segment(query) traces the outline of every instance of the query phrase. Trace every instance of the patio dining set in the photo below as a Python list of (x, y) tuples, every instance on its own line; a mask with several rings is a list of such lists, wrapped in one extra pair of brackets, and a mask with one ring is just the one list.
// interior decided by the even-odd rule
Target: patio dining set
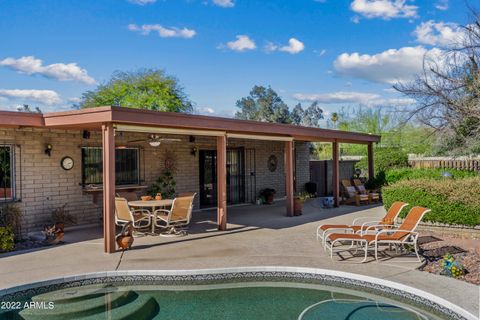
[[(128, 223), (132, 223), (134, 230), (138, 233), (152, 235), (159, 235), (156, 231), (156, 227), (165, 230), (159, 234), (164, 236), (185, 234), (185, 230), (178, 230), (177, 228), (184, 228), (189, 225), (191, 218), (193, 206), (193, 201), (197, 193), (185, 193), (179, 195), (173, 199), (152, 199), (143, 197), (139, 200), (132, 199), (129, 201), (126, 197), (122, 197), (117, 194), (115, 201), (115, 223), (119, 226), (123, 226)], [(151, 229), (147, 232), (142, 232), (147, 228)]]

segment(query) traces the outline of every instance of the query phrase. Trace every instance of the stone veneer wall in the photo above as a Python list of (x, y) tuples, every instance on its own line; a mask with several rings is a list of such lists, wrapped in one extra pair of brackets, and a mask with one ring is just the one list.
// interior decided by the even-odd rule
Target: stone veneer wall
[[(67, 210), (78, 219), (79, 224), (100, 223), (102, 219), (102, 196), (100, 191), (95, 197), (90, 193), (84, 193), (81, 184), (81, 146), (101, 147), (101, 132), (91, 132), (90, 139), (83, 139), (81, 131), (30, 128), (14, 129), (0, 128), (0, 144), (16, 145), (15, 151), (16, 169), (16, 195), (24, 214), (22, 226), (24, 234), (41, 229), (44, 224), (50, 222), (51, 213), (53, 209), (68, 203)], [(177, 183), (177, 192), (199, 192), (199, 155), (191, 156), (191, 149), (194, 145), (198, 149), (212, 150), (216, 149), (216, 139), (211, 137), (196, 137), (195, 143), (190, 143), (187, 136), (168, 136), (181, 139), (180, 142), (163, 143), (160, 147), (154, 148), (145, 143), (128, 143), (128, 141), (145, 138), (146, 134), (130, 133), (119, 133), (116, 138), (116, 146), (140, 147), (140, 178), (142, 184), (149, 185), (155, 181), (162, 172), (167, 155), (173, 158), (176, 164), (175, 178)], [(273, 188), (277, 190), (276, 198), (285, 197), (284, 154), (284, 142), (235, 139), (229, 139), (228, 147), (243, 147), (256, 150), (256, 196), (263, 188)], [(305, 182), (309, 181), (309, 152), (308, 143), (296, 142), (296, 181), (297, 191), (303, 190)], [(75, 162), (74, 168), (69, 171), (62, 170), (60, 162), (64, 156), (71, 156)], [(272, 153), (278, 160), (278, 166), (275, 172), (268, 171), (267, 160)], [(50, 157), (44, 153), (45, 147), (49, 142), (53, 147)], [(195, 200), (195, 208), (199, 209), (199, 195)]]

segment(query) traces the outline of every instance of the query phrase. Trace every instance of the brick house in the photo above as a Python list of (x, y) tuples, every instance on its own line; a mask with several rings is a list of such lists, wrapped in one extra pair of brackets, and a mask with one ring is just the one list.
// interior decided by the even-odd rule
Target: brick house
[(103, 222), (105, 226), (105, 252), (113, 252), (114, 216), (113, 200), (116, 193), (129, 191), (144, 194), (149, 186), (167, 169), (173, 172), (177, 193), (196, 191), (195, 208), (217, 207), (219, 229), (227, 229), (227, 204), (234, 204), (254, 202), (263, 188), (275, 188), (277, 198), (286, 198), (286, 215), (292, 215), (294, 193), (302, 191), (309, 178), (309, 141), (328, 141), (333, 143), (334, 149), (333, 184), (334, 195), (338, 201), (338, 145), (342, 142), (367, 144), (369, 150), (370, 166), (369, 174), (373, 174), (372, 144), (380, 140), (378, 136), (332, 130), (201, 116), (110, 107), (99, 108), (42, 114), (0, 111), (0, 202), (17, 202), (24, 212), (23, 231), (28, 232), (37, 230), (50, 219), (52, 210), (67, 203), (67, 208), (82, 224), (99, 223)]

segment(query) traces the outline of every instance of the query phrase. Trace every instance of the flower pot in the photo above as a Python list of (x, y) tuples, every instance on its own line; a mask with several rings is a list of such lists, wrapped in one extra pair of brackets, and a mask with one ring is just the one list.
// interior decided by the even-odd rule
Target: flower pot
[(304, 204), (304, 201), (296, 198), (294, 201), (294, 215), (297, 216), (302, 215), (303, 208)]

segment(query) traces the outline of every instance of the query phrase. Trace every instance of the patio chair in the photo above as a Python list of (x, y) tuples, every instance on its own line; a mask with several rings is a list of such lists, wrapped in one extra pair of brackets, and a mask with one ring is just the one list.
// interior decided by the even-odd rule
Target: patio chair
[(182, 227), (187, 226), (190, 222), (192, 213), (193, 205), (193, 201), (196, 193), (190, 194), (192, 195), (181, 197), (176, 197), (173, 201), (172, 205), (170, 209), (159, 209), (155, 211), (156, 220), (154, 222), (156, 227), (165, 228), (171, 228), (167, 233), (177, 234), (176, 227)]
[(354, 184), (356, 188), (360, 194), (367, 194), (369, 197), (369, 201), (371, 202), (376, 201), (374, 202), (379, 202), (380, 198), (380, 194), (376, 192), (372, 192), (372, 191), (366, 189), (364, 185), (361, 181), (360, 179), (353, 179)]
[(369, 201), (369, 196), (366, 194), (360, 194), (355, 187), (351, 184), (350, 180), (345, 179), (341, 181), (341, 182), (343, 189), (343, 203), (348, 204), (354, 203), (358, 206), (362, 203), (364, 203), (369, 204), (370, 200)]
[(321, 240), (325, 247), (325, 239), (328, 233), (339, 233), (341, 230), (345, 233), (361, 233), (379, 229), (384, 228), (392, 228), (396, 219), (404, 207), (408, 206), (408, 203), (402, 202), (394, 202), (390, 207), (383, 218), (379, 221), (376, 217), (359, 217), (353, 220), (351, 225), (339, 224), (328, 224), (320, 225), (317, 229), (317, 240)]
[(151, 215), (149, 211), (144, 209), (137, 209), (133, 210), (129, 207), (127, 199), (120, 197), (115, 197), (115, 225), (122, 226), (129, 222), (132, 222), (133, 227), (137, 229), (147, 227), (151, 225)]
[(375, 259), (378, 262), (378, 248), (379, 244), (412, 245), (419, 262), (421, 261), (418, 251), (417, 241), (419, 233), (415, 231), (418, 225), (423, 218), (425, 214), (432, 210), (421, 207), (413, 207), (410, 211), (401, 225), (396, 229), (383, 229), (378, 231), (374, 234), (347, 234), (333, 233), (329, 234), (324, 241), (329, 241), (330, 256), (333, 260), (333, 249), (336, 243), (349, 241), (353, 244), (356, 243), (364, 246), (365, 255), (362, 262), (366, 262), (369, 246), (374, 245)]

